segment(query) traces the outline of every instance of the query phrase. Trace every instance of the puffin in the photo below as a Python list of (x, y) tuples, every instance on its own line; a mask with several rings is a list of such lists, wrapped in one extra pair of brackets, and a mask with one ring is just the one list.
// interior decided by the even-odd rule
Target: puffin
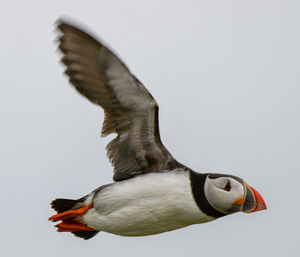
[(102, 107), (104, 111), (104, 120), (101, 133), (102, 138), (113, 133), (117, 135), (109, 142), (106, 148), (108, 157), (114, 169), (113, 183), (103, 185), (81, 198), (75, 200), (59, 198), (52, 201), (51, 206), (57, 213), (48, 219), (53, 222), (58, 222), (55, 226), (59, 232), (69, 232), (80, 238), (89, 239), (95, 236), (100, 231), (122, 236), (147, 236), (174, 230), (188, 226), (212, 221), (224, 216), (239, 212), (251, 213), (266, 209), (266, 204), (260, 193), (249, 185), (242, 179), (233, 175), (213, 173), (198, 173), (177, 161), (170, 153), (162, 143), (159, 131), (158, 104), (150, 93), (138, 79), (133, 75), (125, 64), (105, 45), (83, 29), (72, 22), (60, 19), (57, 23), (59, 48), (62, 53), (62, 62), (66, 67), (65, 71), (70, 83), (77, 91), (91, 102)]

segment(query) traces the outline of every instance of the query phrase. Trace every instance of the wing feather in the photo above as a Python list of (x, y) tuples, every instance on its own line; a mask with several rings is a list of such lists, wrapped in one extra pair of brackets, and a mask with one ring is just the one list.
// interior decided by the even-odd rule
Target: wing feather
[(158, 105), (155, 100), (144, 86), (133, 76), (125, 65), (119, 58), (100, 42), (79, 28), (65, 22), (59, 21), (58, 28), (63, 34), (59, 37), (59, 47), (63, 54), (62, 62), (66, 65), (65, 73), (69, 78), (70, 83), (75, 87), (78, 92), (94, 103), (101, 106), (104, 110), (105, 115), (101, 135), (106, 136), (112, 133), (117, 133), (117, 135), (106, 147), (108, 157), (114, 167), (114, 180), (118, 181), (130, 178), (140, 174), (151, 172), (161, 172), (175, 166), (181, 166), (172, 156), (164, 146), (161, 141), (159, 133), (158, 120)]

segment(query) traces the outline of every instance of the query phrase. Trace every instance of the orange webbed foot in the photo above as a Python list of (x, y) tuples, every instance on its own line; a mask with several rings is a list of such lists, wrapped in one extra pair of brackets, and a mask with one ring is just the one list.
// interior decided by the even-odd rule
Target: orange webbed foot
[(64, 221), (56, 225), (57, 229), (57, 231), (62, 232), (68, 232), (85, 231), (95, 231), (95, 229), (93, 229), (83, 224), (72, 222), (68, 222)]
[(80, 208), (73, 210), (68, 210), (57, 214), (50, 217), (48, 220), (50, 220), (54, 222), (58, 221), (63, 220), (69, 219), (74, 217), (79, 216), (85, 213), (90, 209), (93, 208), (93, 204), (91, 204), (87, 206), (84, 206)]

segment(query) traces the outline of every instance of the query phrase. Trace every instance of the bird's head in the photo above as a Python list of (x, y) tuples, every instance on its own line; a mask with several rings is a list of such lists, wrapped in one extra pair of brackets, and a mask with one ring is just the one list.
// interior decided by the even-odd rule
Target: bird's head
[(205, 196), (210, 205), (215, 209), (221, 212), (227, 214), (231, 214), (240, 211), (248, 213), (257, 212), (255, 211), (263, 210), (267, 208), (263, 198), (257, 191), (246, 183), (241, 178), (229, 175), (219, 174), (208, 174), (205, 181), (204, 186), (204, 190)]

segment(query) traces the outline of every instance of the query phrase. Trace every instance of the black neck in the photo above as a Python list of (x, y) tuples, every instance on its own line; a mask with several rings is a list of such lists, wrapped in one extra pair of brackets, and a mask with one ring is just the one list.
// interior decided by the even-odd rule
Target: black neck
[(205, 213), (207, 215), (216, 218), (218, 218), (226, 215), (226, 214), (219, 211), (212, 207), (207, 200), (204, 191), (204, 185), (206, 178), (209, 174), (200, 174), (193, 171), (190, 171), (190, 178), (192, 189), (193, 197), (201, 211)]

